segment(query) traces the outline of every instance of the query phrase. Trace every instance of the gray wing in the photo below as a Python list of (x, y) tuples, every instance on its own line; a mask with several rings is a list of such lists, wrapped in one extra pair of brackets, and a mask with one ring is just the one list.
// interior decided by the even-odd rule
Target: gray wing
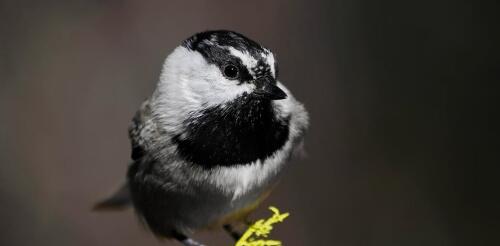
[(155, 126), (151, 119), (152, 119), (152, 115), (149, 100), (144, 101), (140, 108), (136, 113), (133, 119), (129, 128), (129, 136), (131, 143), (132, 148), (131, 157), (134, 161), (141, 159), (147, 152), (150, 145), (152, 138), (153, 131), (155, 130)]
[[(155, 133), (150, 130), (155, 128), (155, 127), (151, 120), (151, 113), (148, 99), (141, 105), (140, 109), (136, 113), (128, 130), (129, 136), (132, 146), (132, 152), (131, 156), (135, 164), (138, 160), (142, 159), (147, 152), (151, 141), (151, 136)], [(113, 210), (125, 208), (131, 203), (129, 184), (124, 184), (109, 197), (99, 202), (94, 206), (93, 210), (99, 211), (104, 210)]]

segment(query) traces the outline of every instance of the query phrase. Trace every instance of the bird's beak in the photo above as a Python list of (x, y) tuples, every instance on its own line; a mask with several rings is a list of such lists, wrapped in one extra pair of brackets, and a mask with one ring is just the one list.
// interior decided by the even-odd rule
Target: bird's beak
[(287, 98), (287, 94), (281, 89), (276, 85), (276, 81), (272, 78), (268, 76), (264, 76), (266, 77), (262, 77), (255, 80), (256, 89), (255, 90), (255, 94), (262, 97), (272, 100), (279, 100)]

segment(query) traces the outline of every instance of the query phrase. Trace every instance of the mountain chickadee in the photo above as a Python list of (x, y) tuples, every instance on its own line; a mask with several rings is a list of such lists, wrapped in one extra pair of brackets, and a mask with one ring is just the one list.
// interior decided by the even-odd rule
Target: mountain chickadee
[(304, 133), (308, 126), (308, 115), (305, 109), (278, 80), (278, 68), (274, 54), (268, 49), (236, 32), (219, 30), (199, 33), (187, 39), (166, 58), (157, 87), (151, 97), (145, 101), (137, 112), (129, 129), (129, 136), (131, 140), (133, 163), (129, 166), (127, 183), (114, 195), (96, 205), (96, 209), (120, 208), (132, 203), (138, 215), (148, 226), (153, 233), (160, 237), (177, 239), (185, 245), (202, 245), (188, 237), (194, 230), (222, 226), (236, 238), (237, 234), (230, 226), (245, 221), (247, 217), (268, 194), (276, 182), (280, 172), (291, 155), (301, 149)]

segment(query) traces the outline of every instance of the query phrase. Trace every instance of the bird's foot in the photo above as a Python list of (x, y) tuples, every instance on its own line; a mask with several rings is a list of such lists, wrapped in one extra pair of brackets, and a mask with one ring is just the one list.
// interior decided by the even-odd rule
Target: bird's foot
[(188, 237), (182, 233), (180, 233), (177, 231), (173, 231), (173, 236), (174, 238), (185, 246), (207, 246), (205, 245), (200, 243)]
[(190, 238), (187, 238), (180, 242), (184, 245), (187, 246), (207, 246), (205, 245), (200, 243)]
[(242, 234), (233, 228), (234, 227), (229, 224), (225, 224), (227, 225), (223, 225), (224, 230), (236, 241), (237, 241), (241, 238)]

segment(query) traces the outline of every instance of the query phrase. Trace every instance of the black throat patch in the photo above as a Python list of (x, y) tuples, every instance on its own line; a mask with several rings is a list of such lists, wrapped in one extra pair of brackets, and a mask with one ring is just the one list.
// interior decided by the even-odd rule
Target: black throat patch
[(271, 101), (254, 98), (250, 95), (245, 94), (235, 100), (222, 106), (208, 108), (187, 120), (185, 132), (174, 137), (173, 141), (177, 144), (180, 155), (188, 161), (206, 168), (218, 166), (244, 165), (259, 160), (263, 160), (270, 156), (283, 146), (288, 139), (289, 131), (289, 118), (283, 119), (278, 119), (272, 106)]

